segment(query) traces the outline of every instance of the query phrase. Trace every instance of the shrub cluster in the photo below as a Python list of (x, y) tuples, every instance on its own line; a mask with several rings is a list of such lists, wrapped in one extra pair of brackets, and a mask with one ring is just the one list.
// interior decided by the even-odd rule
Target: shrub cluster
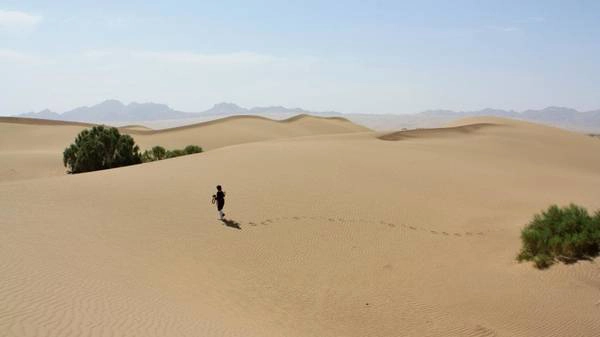
[(122, 135), (117, 128), (100, 125), (82, 131), (77, 136), (74, 143), (65, 149), (63, 153), (63, 162), (69, 173), (79, 173), (107, 169), (176, 157), (196, 153), (203, 152), (202, 148), (196, 145), (189, 145), (182, 149), (167, 150), (160, 146), (155, 146), (150, 150), (140, 153), (139, 148), (135, 143), (133, 138), (128, 135)]
[(155, 146), (149, 150), (145, 150), (142, 155), (142, 162), (148, 162), (176, 157), (191, 154), (203, 152), (202, 148), (196, 145), (189, 145), (182, 149), (167, 150), (160, 146)]
[(65, 149), (63, 153), (63, 162), (69, 173), (78, 173), (113, 168), (141, 163), (141, 158), (138, 147), (131, 136), (127, 135), (121, 135), (117, 128), (101, 126), (94, 126), (93, 128), (84, 130), (76, 137), (75, 142)]
[(533, 261), (537, 268), (546, 268), (557, 261), (572, 262), (583, 259), (588, 259), (598, 255), (600, 247), (600, 210), (591, 216), (585, 208), (572, 204), (567, 207), (560, 208), (554, 204), (540, 214), (536, 214), (531, 222), (521, 232), (522, 248), (516, 259), (520, 261)]

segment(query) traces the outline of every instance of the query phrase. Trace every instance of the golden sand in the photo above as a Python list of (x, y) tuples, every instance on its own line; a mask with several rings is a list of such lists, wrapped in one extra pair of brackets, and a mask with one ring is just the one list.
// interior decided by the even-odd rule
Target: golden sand
[[(62, 150), (85, 125), (0, 122), (0, 336), (335, 336), (598, 336), (600, 329), (600, 269), (596, 262), (556, 265), (544, 272), (514, 260), (520, 246), (519, 232), (533, 214), (553, 203), (576, 203), (592, 209), (600, 209), (600, 142), (589, 136), (534, 124), (494, 118), (478, 118), (460, 121), (447, 128), (386, 134), (373, 132), (340, 119), (306, 117), (280, 122), (246, 116), (164, 131), (128, 130), (143, 149), (157, 144), (170, 148), (198, 144), (209, 152), (123, 168), (76, 175), (65, 175), (61, 160)], [(230, 222), (222, 224), (210, 199), (218, 183), (227, 191), (225, 211)]]

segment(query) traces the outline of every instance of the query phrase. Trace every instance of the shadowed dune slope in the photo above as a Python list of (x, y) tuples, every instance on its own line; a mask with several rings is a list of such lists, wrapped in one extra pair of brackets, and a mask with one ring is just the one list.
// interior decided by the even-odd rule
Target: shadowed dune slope
[(453, 126), (441, 128), (418, 129), (401, 131), (385, 134), (378, 137), (379, 139), (393, 141), (411, 138), (427, 138), (440, 137), (453, 136), (460, 133), (466, 134), (476, 132), (482, 128), (496, 126), (499, 124), (485, 123), (477, 123), (475, 124), (470, 124), (457, 126)]
[[(201, 146), (205, 151), (229, 145), (281, 138), (313, 135), (370, 131), (341, 118), (325, 118), (302, 115), (282, 121), (277, 121), (266, 118), (253, 116), (237, 116), (176, 128), (160, 130), (151, 130), (138, 126), (121, 127), (121, 132), (131, 135), (142, 150), (160, 145), (168, 149), (181, 148), (191, 144)], [(72, 143), (78, 133), (93, 124), (21, 118), (4, 117), (0, 119), (0, 164), (0, 181), (24, 179), (60, 175), (64, 174), (65, 169), (62, 163), (62, 153), (67, 146)]]
[(152, 131), (152, 128), (147, 127), (142, 125), (127, 125), (123, 126), (120, 126), (119, 129), (125, 132), (127, 132), (123, 130), (134, 131)]
[[(554, 266), (544, 272), (514, 261), (520, 245), (518, 232), (533, 214), (553, 203), (577, 203), (594, 210), (600, 207), (600, 142), (587, 136), (521, 122), (480, 119), (459, 122), (455, 125), (490, 123), (499, 125), (441, 137), (413, 136), (396, 142), (379, 140), (375, 132), (277, 139), (225, 147), (198, 155), (85, 174), (0, 183), (0, 336), (262, 336), (318, 337), (359, 336), (596, 336), (600, 330), (600, 270), (596, 261)], [(220, 223), (210, 197), (218, 183), (228, 192), (225, 210), (229, 222)]]

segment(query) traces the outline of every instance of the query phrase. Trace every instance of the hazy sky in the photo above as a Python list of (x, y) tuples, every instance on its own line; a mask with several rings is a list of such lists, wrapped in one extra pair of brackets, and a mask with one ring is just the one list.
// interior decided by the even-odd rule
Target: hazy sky
[(520, 110), (556, 105), (588, 110), (600, 108), (600, 1), (243, 1), (0, 1), (0, 113), (18, 113), (48, 108), (60, 112), (82, 105), (91, 105), (109, 98), (131, 101), (165, 103), (176, 109), (193, 112), (203, 110), (222, 100), (246, 106), (281, 105), (323, 111), (382, 113), (405, 113), (437, 108), (468, 110), (489, 107)]

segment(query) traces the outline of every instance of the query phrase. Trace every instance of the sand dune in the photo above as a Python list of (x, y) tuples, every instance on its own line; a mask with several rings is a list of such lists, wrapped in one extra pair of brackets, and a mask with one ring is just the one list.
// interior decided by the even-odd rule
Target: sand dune
[[(233, 120), (236, 139), (208, 139), (226, 133), (218, 122), (207, 125), (193, 138), (194, 127), (174, 132), (154, 132), (139, 140), (145, 144), (158, 140), (168, 146), (206, 139), (207, 153), (101, 172), (0, 182), (0, 335), (5, 336), (398, 336), (597, 336), (600, 329), (600, 268), (593, 262), (554, 266), (544, 272), (514, 261), (519, 245), (519, 230), (533, 214), (552, 203), (574, 202), (593, 209), (600, 209), (600, 142), (588, 136), (533, 124), (489, 117), (459, 121), (447, 129), (423, 130), (387, 135), (364, 131), (343, 121), (308, 118), (277, 124), (262, 120), (242, 118)], [(41, 135), (56, 140), (65, 133), (76, 132), (76, 126), (2, 126), (2, 152), (25, 153), (36, 144), (26, 138)], [(210, 197), (217, 182), (226, 187), (228, 224), (218, 222)]]
[[(236, 116), (169, 129), (153, 130), (137, 125), (121, 127), (121, 132), (132, 135), (142, 150), (157, 145), (170, 149), (181, 148), (191, 144), (201, 146), (205, 151), (230, 145), (280, 138), (327, 134), (368, 131), (368, 129), (354, 124), (342, 118), (328, 118), (300, 115), (283, 121), (278, 121), (256, 116)], [(0, 162), (4, 164), (0, 168), (0, 181), (27, 179), (60, 175), (65, 175), (65, 169), (62, 163), (62, 152), (71, 143), (80, 131), (94, 125), (84, 123), (9, 117), (0, 117)]]

